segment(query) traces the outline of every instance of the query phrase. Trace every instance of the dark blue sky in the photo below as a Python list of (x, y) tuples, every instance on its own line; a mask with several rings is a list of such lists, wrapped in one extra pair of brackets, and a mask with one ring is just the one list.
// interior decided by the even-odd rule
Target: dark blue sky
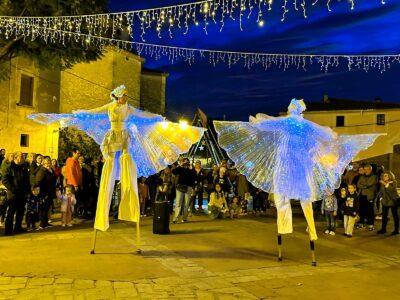
[[(191, 66), (184, 62), (172, 64), (166, 59), (155, 61), (148, 57), (146, 67), (159, 69), (170, 73), (167, 86), (167, 114), (172, 118), (178, 118), (180, 113), (190, 117), (198, 106), (209, 115), (215, 118), (220, 118), (224, 115), (229, 119), (246, 120), (249, 114), (260, 112), (271, 114), (284, 110), (292, 97), (303, 98), (309, 101), (321, 101), (323, 94), (327, 93), (330, 97), (369, 100), (380, 97), (385, 101), (400, 102), (400, 64), (394, 65), (392, 69), (382, 74), (378, 72), (347, 71), (346, 66), (325, 74), (316, 66), (306, 72), (299, 70), (274, 70), (266, 71), (256, 68), (248, 70), (239, 66), (229, 69), (225, 64), (214, 67), (206, 62), (198, 62)], [(280, 0), (275, 0), (274, 9), (266, 16), (264, 27), (258, 27), (254, 20), (244, 23), (244, 31), (239, 31), (238, 22), (227, 22), (221, 33), (218, 26), (212, 25), (208, 26), (208, 35), (205, 35), (200, 26), (191, 28), (186, 37), (178, 32), (172, 39), (165, 35), (161, 40), (150, 33), (146, 36), (146, 41), (154, 43), (189, 47), (243, 51), (282, 53), (345, 54), (400, 54), (400, 0), (387, 0), (385, 5), (381, 5), (379, 0), (356, 0), (356, 10), (350, 11), (347, 1), (332, 1), (332, 12), (328, 12), (323, 4), (309, 9), (307, 19), (293, 9), (287, 15), (285, 22), (281, 22)], [(141, 8), (147, 8), (178, 3), (184, 3), (189, 1), (166, 0), (162, 1), (150, 0), (110, 0), (110, 11), (123, 11)]]

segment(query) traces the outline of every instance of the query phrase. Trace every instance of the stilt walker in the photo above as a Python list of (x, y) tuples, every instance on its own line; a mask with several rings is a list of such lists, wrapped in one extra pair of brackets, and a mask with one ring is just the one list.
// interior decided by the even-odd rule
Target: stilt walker
[(118, 219), (136, 223), (136, 245), (137, 253), (141, 253), (140, 244), (140, 209), (137, 182), (138, 177), (147, 177), (162, 170), (177, 160), (180, 154), (187, 152), (192, 145), (201, 139), (204, 129), (182, 124), (178, 124), (166, 121), (164, 117), (136, 109), (128, 105), (128, 99), (126, 87), (122, 84), (110, 93), (111, 102), (101, 107), (90, 110), (83, 110), (75, 111), (71, 114), (35, 114), (28, 116), (31, 120), (47, 125), (58, 121), (61, 127), (72, 126), (84, 131), (100, 145), (105, 161), (102, 171), (94, 228), (91, 254), (95, 254), (98, 231), (106, 231), (109, 227), (109, 212), (115, 181), (119, 179), (121, 184), (121, 199), (119, 205)]
[(273, 194), (277, 211), (278, 249), (278, 261), (282, 261), (282, 235), (292, 233), (292, 213), (290, 199), (300, 200), (301, 206), (307, 223), (312, 261), (312, 265), (316, 267), (315, 250), (315, 243), (317, 236), (313, 214), (312, 202), (317, 200), (331, 193), (339, 186), (341, 176), (344, 170), (358, 152), (371, 146), (380, 134), (350, 135), (338, 135), (328, 127), (324, 127), (303, 118), (303, 111), (307, 108), (302, 100), (293, 99), (288, 108), (288, 116), (278, 117), (273, 117), (263, 114), (257, 114), (256, 117), (250, 117), (250, 122), (238, 122), (214, 121), (220, 146), (224, 148), (231, 159), (235, 162), (237, 170), (246, 176), (248, 181), (256, 187)]

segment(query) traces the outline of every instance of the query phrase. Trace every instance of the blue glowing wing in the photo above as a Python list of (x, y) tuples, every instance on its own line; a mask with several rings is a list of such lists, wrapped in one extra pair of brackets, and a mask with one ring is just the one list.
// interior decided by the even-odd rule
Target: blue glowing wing
[(337, 166), (339, 172), (342, 174), (348, 165), (355, 157), (359, 152), (365, 150), (371, 146), (379, 136), (386, 135), (384, 134), (361, 134), (357, 135), (339, 135), (338, 140), (338, 144), (339, 162)]
[(164, 169), (169, 165), (173, 163), (178, 159), (180, 155), (189, 151), (190, 147), (201, 139), (205, 129), (186, 125), (184, 126), (172, 122), (164, 121), (155, 121), (157, 122), (140, 123), (136, 123), (136, 126), (131, 126), (132, 133), (131, 146), (131, 153), (137, 165), (139, 176), (147, 177)]
[(236, 122), (214, 121), (214, 125), (218, 135), (218, 141), (220, 146), (225, 149), (230, 159), (234, 161), (236, 167), (239, 172), (246, 176), (247, 180), (256, 187), (268, 192), (272, 192), (274, 186), (273, 181), (276, 168), (275, 164), (277, 161), (277, 151), (273, 148), (280, 143), (283, 136), (277, 132), (272, 132), (262, 131), (246, 122)]
[(48, 125), (53, 124), (57, 122), (59, 127), (73, 127), (83, 131), (91, 137), (97, 144), (101, 145), (102, 142), (105, 135), (110, 129), (110, 125), (107, 113), (99, 113), (93, 114), (81, 112), (82, 113), (66, 114), (46, 114), (42, 113), (34, 114), (29, 115), (28, 118), (39, 123), (43, 125)]

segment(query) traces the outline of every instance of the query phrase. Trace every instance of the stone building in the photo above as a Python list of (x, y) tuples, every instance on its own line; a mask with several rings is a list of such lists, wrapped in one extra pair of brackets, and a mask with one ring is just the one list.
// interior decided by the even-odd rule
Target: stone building
[(383, 133), (385, 135), (378, 138), (374, 144), (366, 150), (359, 153), (359, 155), (354, 160), (383, 165), (387, 168), (394, 171), (397, 176), (400, 176), (400, 103), (394, 103), (384, 102), (379, 99), (372, 101), (358, 101), (346, 99), (339, 99), (328, 97), (326, 94), (321, 102), (306, 102), (307, 109), (304, 113), (305, 118), (321, 125), (330, 127), (339, 134), (344, 134), (349, 135), (360, 134)]
[(32, 113), (69, 113), (73, 110), (94, 108), (109, 103), (109, 93), (115, 87), (121, 84), (125, 84), (129, 92), (129, 103), (133, 106), (164, 115), (165, 111), (165, 91), (167, 74), (162, 72), (143, 70), (144, 59), (132, 53), (112, 48), (108, 48), (101, 59), (94, 62), (77, 64), (73, 68), (64, 71), (56, 70), (51, 71), (38, 69), (31, 61), (22, 57), (18, 57), (11, 59), (6, 70), (9, 74), (9, 79), (0, 82), (0, 148), (4, 148), (8, 151), (16, 151), (41, 153), (53, 157), (58, 157), (58, 128), (51, 126), (45, 127), (27, 119), (26, 116)]

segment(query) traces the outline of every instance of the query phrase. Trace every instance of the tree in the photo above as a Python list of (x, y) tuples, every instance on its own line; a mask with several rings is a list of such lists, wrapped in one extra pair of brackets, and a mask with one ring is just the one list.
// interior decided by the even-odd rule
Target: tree
[(78, 148), (84, 157), (87, 159), (90, 157), (93, 158), (98, 158), (101, 153), (99, 145), (95, 141), (82, 131), (69, 127), (60, 130), (59, 139), (59, 152), (58, 157), (60, 161), (64, 162), (69, 157), (71, 153), (74, 148)]
[[(101, 50), (94, 46), (83, 48), (80, 43), (70, 42), (66, 45), (49, 43), (48, 45), (41, 39), (37, 39), (33, 41), (29, 39), (24, 40), (20, 37), (6, 39), (4, 33), (0, 33), (0, 71), (0, 80), (7, 78), (8, 74), (7, 69), (3, 67), (12, 58), (18, 56), (23, 56), (29, 58), (41, 68), (46, 69), (66, 69), (71, 67), (77, 63), (94, 61), (101, 57)], [(44, 16), (75, 15), (105, 13), (107, 0), (0, 0), (0, 15), (5, 16)]]

